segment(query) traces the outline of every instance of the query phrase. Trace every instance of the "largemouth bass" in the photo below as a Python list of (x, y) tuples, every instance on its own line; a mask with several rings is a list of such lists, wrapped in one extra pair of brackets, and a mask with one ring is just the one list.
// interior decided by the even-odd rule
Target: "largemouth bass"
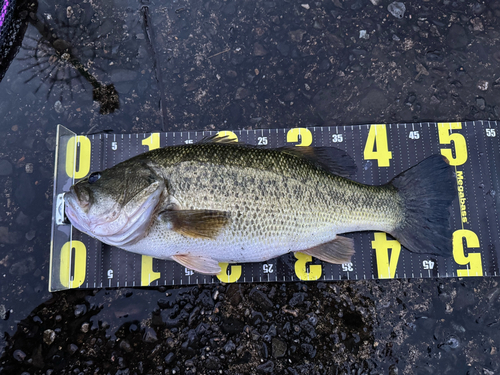
[(354, 252), (353, 240), (338, 234), (359, 231), (383, 231), (392, 235), (411, 251), (446, 256), (452, 254), (452, 233), (449, 225), (450, 207), (455, 195), (455, 179), (452, 169), (442, 155), (433, 155), (381, 186), (364, 185), (344, 177), (348, 172), (342, 160), (330, 160), (329, 169), (318, 160), (319, 149), (310, 147), (267, 149), (212, 139), (195, 144), (167, 147), (146, 152), (103, 171), (93, 173), (73, 186), (65, 196), (67, 216), (75, 228), (103, 242), (132, 252), (175, 261), (192, 270), (206, 274), (219, 274), (219, 262), (237, 263), (265, 261), (287, 253), (300, 251), (330, 263), (349, 262)]

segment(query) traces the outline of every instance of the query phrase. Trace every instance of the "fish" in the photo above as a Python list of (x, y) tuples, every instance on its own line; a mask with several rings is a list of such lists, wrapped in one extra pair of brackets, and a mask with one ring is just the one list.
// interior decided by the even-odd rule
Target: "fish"
[(102, 242), (131, 252), (174, 261), (198, 273), (213, 275), (221, 273), (220, 263), (262, 262), (292, 252), (302, 252), (329, 263), (340, 264), (349, 262), (355, 251), (353, 239), (340, 234), (362, 231), (381, 231), (390, 234), (407, 249), (415, 253), (449, 257), (452, 253), (452, 231), (450, 227), (450, 207), (456, 196), (456, 182), (453, 170), (444, 156), (438, 154), (430, 156), (382, 185), (365, 185), (349, 178), (355, 170), (352, 159), (342, 150), (326, 147), (296, 147), (266, 148), (237, 143), (224, 138), (211, 137), (197, 143), (160, 148), (143, 153), (105, 170), (92, 173), (72, 186), (65, 196), (65, 213), (72, 225), (78, 230)]

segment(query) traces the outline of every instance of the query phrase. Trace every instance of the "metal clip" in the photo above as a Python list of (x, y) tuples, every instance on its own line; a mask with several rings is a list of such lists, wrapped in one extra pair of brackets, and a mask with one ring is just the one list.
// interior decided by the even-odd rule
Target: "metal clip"
[(67, 218), (65, 214), (65, 201), (64, 199), (65, 193), (62, 193), (57, 195), (56, 202), (56, 215), (55, 217), (56, 225), (65, 225), (69, 224), (69, 220)]

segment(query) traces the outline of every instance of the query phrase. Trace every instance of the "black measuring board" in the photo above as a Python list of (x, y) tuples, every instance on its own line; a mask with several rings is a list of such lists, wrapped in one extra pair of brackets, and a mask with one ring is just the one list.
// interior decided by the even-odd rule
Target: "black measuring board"
[[(224, 282), (249, 282), (397, 278), (495, 276), (499, 274), (500, 238), (499, 208), (500, 164), (499, 124), (493, 120), (455, 123), (376, 124), (347, 126), (249, 130), (218, 132), (212, 131), (111, 135), (107, 134), (79, 136), (59, 125), (54, 186), (54, 207), (51, 248), (51, 264), (49, 289), (53, 291), (72, 288), (89, 288), (162, 285), (181, 285)], [(92, 172), (102, 170), (143, 152), (160, 147), (193, 143), (217, 133), (237, 138), (239, 142), (266, 147), (297, 146), (328, 146), (343, 149), (353, 157), (359, 170), (351, 179), (367, 184), (379, 185), (388, 182), (395, 176), (433, 154), (444, 154), (456, 171), (457, 197), (453, 203), (451, 221), (453, 231), (453, 258), (446, 258), (411, 253), (390, 236), (381, 232), (359, 232), (345, 235), (354, 239), (356, 252), (351, 263), (336, 265), (325, 263), (302, 253), (291, 253), (263, 263), (221, 264), (222, 274), (216, 277), (198, 274), (176, 263), (131, 253), (105, 245), (78, 231), (64, 221), (63, 193), (75, 182)]]

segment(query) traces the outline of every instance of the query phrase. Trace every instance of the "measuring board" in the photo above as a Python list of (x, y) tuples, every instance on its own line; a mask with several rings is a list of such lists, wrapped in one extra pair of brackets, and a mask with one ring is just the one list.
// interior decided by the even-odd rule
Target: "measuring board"
[(75, 288), (86, 288), (179, 285), (226, 282), (250, 282), (395, 278), (494, 276), (499, 275), (500, 230), (498, 209), (500, 205), (500, 148), (498, 123), (493, 120), (456, 123), (377, 124), (352, 126), (226, 131), (218, 134), (236, 138), (239, 142), (266, 147), (297, 146), (328, 146), (343, 149), (352, 156), (358, 168), (352, 179), (367, 184), (377, 185), (387, 183), (395, 176), (433, 154), (445, 155), (455, 170), (457, 185), (457, 197), (452, 205), (451, 222), (453, 230), (453, 257), (449, 258), (411, 253), (389, 235), (379, 232), (360, 232), (345, 235), (354, 239), (356, 252), (351, 263), (336, 265), (325, 263), (303, 253), (291, 253), (263, 263), (228, 264), (221, 263), (222, 273), (218, 277), (198, 274), (174, 262), (155, 259), (108, 246), (78, 231), (65, 221), (63, 194), (76, 182), (94, 171), (100, 171), (143, 152), (160, 147), (194, 143), (217, 132), (213, 131), (110, 135), (77, 135), (60, 125), (58, 129), (55, 168), (53, 217), (49, 291)]

